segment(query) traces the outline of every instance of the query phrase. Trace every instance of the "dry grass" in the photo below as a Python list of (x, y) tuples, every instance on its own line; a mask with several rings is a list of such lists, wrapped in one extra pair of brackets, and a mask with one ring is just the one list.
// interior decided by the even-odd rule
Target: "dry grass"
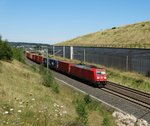
[(143, 22), (129, 25), (121, 27), (114, 27), (110, 29), (93, 33), (86, 35), (75, 38), (74, 39), (63, 42), (56, 44), (57, 45), (68, 45), (79, 46), (77, 45), (86, 46), (102, 46), (124, 47), (143, 47), (147, 48), (150, 47), (150, 21), (145, 21), (147, 22)]
[(109, 76), (108, 80), (114, 82), (118, 83), (119, 84), (127, 86), (135, 89), (140, 90), (144, 92), (150, 93), (150, 78), (145, 76), (144, 75), (133, 72), (127, 72), (111, 68), (107, 68), (108, 76)]
[[(0, 101), (1, 99), (0, 108), (0, 117), (3, 122), (1, 123), (5, 126), (8, 122), (8, 125), (31, 125), (42, 125), (40, 126), (47, 125), (55, 125), (53, 126), (60, 125), (66, 122), (67, 120), (71, 118), (75, 118), (76, 114), (75, 115), (74, 107), (71, 103), (65, 102), (61, 99), (60, 99), (58, 95), (54, 93), (51, 89), (47, 88), (42, 85), (42, 79), (40, 75), (38, 73), (34, 72), (24, 65), (23, 65), (16, 61), (12, 63), (2, 62), (2, 72), (0, 75), (1, 84), (0, 93)], [(65, 112), (64, 114), (62, 113)]]
[[(11, 63), (5, 62), (4, 61), (0, 61), (0, 113), (0, 122), (1, 126), (11, 125), (12, 126), (17, 126), (15, 125), (24, 126), (32, 126), (30, 125), (39, 126), (59, 126), (67, 124), (68, 122), (75, 121), (77, 116), (75, 109), (74, 102), (77, 98), (82, 98), (83, 96), (82, 94), (62, 84), (60, 84), (60, 90), (59, 94), (56, 93), (52, 91), (53, 90), (42, 85), (42, 80), (41, 75), (38, 74), (38, 72), (30, 68), (30, 67), (20, 63), (15, 60)], [(95, 111), (89, 111), (90, 115), (88, 118), (89, 120), (88, 122), (89, 126), (94, 126), (102, 124), (103, 120), (103, 115), (104, 113), (109, 115), (110, 117), (110, 113), (105, 110), (103, 109), (105, 108), (99, 109), (102, 107), (98, 104), (99, 108)], [(94, 117), (98, 118), (97, 119), (93, 121)], [(112, 125), (116, 125), (113, 122)], [(114, 120), (112, 119), (110, 118), (110, 120)]]

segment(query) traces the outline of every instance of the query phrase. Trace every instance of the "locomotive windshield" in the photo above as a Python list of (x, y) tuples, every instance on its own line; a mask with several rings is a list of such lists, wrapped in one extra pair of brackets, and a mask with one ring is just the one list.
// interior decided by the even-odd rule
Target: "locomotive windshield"
[(103, 75), (107, 73), (104, 71), (97, 71), (96, 74), (101, 75)]

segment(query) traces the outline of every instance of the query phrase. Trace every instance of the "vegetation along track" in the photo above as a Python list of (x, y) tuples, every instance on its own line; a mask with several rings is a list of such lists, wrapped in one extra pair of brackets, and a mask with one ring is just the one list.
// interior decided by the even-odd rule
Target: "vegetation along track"
[(116, 95), (125, 99), (132, 102), (137, 104), (150, 110), (150, 94), (148, 93), (147, 93), (134, 89), (124, 86), (111, 82), (107, 82), (107, 85), (105, 86), (106, 87), (101, 89), (112, 94)]

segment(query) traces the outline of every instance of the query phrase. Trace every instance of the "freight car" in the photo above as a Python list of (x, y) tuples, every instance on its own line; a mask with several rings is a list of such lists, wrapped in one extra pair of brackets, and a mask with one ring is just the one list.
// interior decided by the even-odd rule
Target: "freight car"
[(69, 75), (71, 70), (71, 66), (74, 66), (75, 64), (69, 62), (63, 61), (59, 61), (58, 64), (58, 71), (60, 71), (61, 72)]
[(34, 61), (39, 64), (43, 63), (43, 56), (36, 54), (35, 53), (35, 57)]
[[(48, 66), (49, 68), (54, 70), (58, 70), (58, 60), (50, 58), (48, 58)], [(46, 68), (47, 66), (47, 58), (44, 58), (43, 60), (43, 64)]]
[(43, 61), (44, 57), (33, 52), (29, 52), (27, 50), (25, 54), (27, 58), (39, 64), (43, 63)]
[(31, 60), (35, 59), (33, 58), (34, 54), (34, 53), (26, 51), (26, 57)]

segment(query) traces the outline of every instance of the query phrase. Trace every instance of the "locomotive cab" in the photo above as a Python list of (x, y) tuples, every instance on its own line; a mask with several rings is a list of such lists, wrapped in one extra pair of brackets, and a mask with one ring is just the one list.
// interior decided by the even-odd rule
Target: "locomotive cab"
[(102, 69), (96, 69), (96, 82), (98, 86), (101, 85), (105, 86), (105, 85), (107, 81), (107, 75), (105, 69), (101, 68)]

